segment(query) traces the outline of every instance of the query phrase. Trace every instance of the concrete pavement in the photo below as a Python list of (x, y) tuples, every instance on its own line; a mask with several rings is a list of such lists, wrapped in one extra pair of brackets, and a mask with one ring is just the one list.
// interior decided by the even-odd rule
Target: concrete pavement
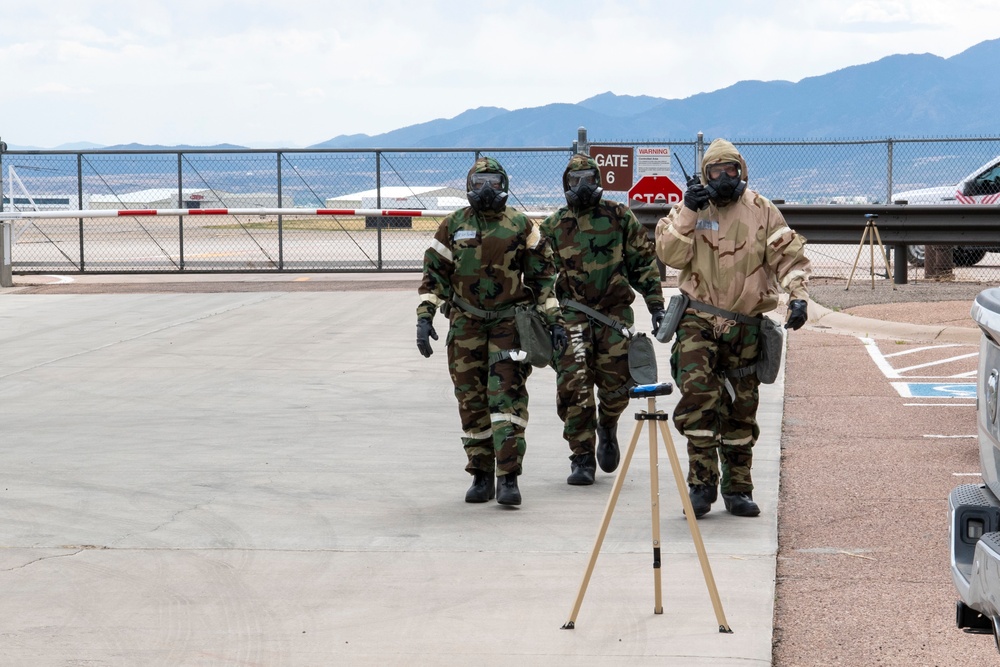
[[(568, 454), (554, 406), (554, 375), (549, 369), (534, 371), (521, 508), (463, 503), (467, 485), (456, 406), (446, 368), (443, 339), (428, 360), (413, 349), (414, 290), (152, 294), (28, 294), (0, 289), (0, 431), (4, 454), (0, 502), (1, 663), (24, 665), (204, 665), (545, 664), (768, 665), (771, 659), (782, 382), (763, 388), (754, 470), (761, 517), (732, 518), (718, 502), (700, 527), (731, 634), (720, 634), (662, 441), (658, 451), (664, 612), (655, 615), (648, 432), (643, 430), (574, 630), (560, 629), (570, 616), (614, 479), (602, 473), (594, 487), (568, 487)], [(668, 346), (656, 344), (661, 380), (668, 379)], [(629, 412), (618, 436), (627, 444), (636, 423)], [(658, 399), (658, 408), (672, 412), (677, 396)], [(684, 442), (673, 434), (685, 472)]]

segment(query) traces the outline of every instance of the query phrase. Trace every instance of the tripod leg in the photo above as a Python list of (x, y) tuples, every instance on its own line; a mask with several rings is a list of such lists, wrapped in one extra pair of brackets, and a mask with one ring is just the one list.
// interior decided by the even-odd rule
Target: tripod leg
[(871, 221), (871, 230), (869, 233), (870, 261), (870, 266), (871, 288), (874, 292), (875, 286), (875, 280), (874, 255), (875, 243), (874, 232), (876, 228), (875, 223)]
[(684, 477), (681, 471), (680, 464), (668, 426), (665, 422), (659, 421), (659, 425), (668, 454), (679, 495), (681, 499), (688, 525), (699, 559), (705, 580), (717, 619), (720, 633), (733, 633), (726, 620), (721, 602), (701, 535), (687, 491)]
[(847, 286), (845, 290), (849, 290), (855, 273), (862, 249), (869, 232), (870, 223), (866, 223), (866, 226), (863, 232), (858, 248)]
[[(655, 427), (651, 426), (648, 430), (649, 440), (650, 472), (650, 492), (652, 523), (653, 569), (654, 577), (654, 614), (663, 614), (661, 576), (661, 547), (660, 524), (659, 496), (658, 461), (658, 451)], [(650, 415), (656, 413), (655, 398), (651, 397), (648, 400), (648, 411)]]
[[(874, 233), (881, 251), (886, 271), (886, 275), (887, 279), (891, 279), (892, 275), (892, 268), (885, 248), (880, 237), (877, 227), (876, 225), (874, 228)], [(892, 287), (893, 290), (897, 290), (895, 282), (893, 282)], [(899, 261), (898, 257), (895, 261)]]
[(611, 491), (597, 536), (579, 590), (569, 621), (561, 627), (565, 629), (574, 629), (576, 618), (582, 605), (583, 599), (592, 574), (618, 498), (625, 479), (628, 468), (641, 432), (643, 421), (637, 421), (630, 443), (621, 462)]

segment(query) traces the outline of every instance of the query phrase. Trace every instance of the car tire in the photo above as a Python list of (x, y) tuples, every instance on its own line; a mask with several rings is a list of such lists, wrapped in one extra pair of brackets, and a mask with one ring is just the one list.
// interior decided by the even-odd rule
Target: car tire
[[(976, 247), (966, 247), (956, 246), (953, 250), (953, 262), (955, 266), (962, 267), (966, 267), (975, 265), (985, 257), (987, 250)], [(925, 259), (925, 249), (923, 245), (907, 245), (907, 260), (910, 265), (916, 267), (923, 267)]]

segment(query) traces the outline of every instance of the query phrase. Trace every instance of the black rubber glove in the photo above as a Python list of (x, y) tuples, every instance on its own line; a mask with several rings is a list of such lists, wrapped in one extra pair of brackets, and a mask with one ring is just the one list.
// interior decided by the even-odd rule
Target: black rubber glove
[(654, 335), (658, 330), (666, 314), (665, 310), (663, 308), (654, 310), (651, 314), (652, 320), (652, 331)]
[(419, 318), (417, 324), (417, 336), (416, 340), (418, 350), (425, 358), (431, 356), (433, 352), (430, 345), (430, 337), (438, 341), (438, 336), (432, 324), (432, 320), (428, 318)]
[(788, 310), (788, 314), (784, 328), (786, 329), (798, 330), (806, 323), (808, 318), (807, 309), (807, 301), (800, 299), (796, 299), (789, 302)]
[(694, 211), (699, 211), (707, 206), (710, 198), (709, 192), (704, 185), (698, 183), (688, 187), (684, 195), (684, 205)]
[(555, 356), (557, 359), (561, 355), (568, 345), (568, 336), (564, 327), (557, 324), (550, 327), (550, 333), (553, 350)]

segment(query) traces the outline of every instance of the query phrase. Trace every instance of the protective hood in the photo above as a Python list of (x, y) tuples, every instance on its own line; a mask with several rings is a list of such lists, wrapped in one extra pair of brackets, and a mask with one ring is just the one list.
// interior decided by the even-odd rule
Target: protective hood
[(748, 174), (747, 165), (743, 157), (732, 143), (724, 139), (714, 139), (704, 153), (701, 165), (701, 180), (702, 184), (707, 184), (707, 178), (705, 169), (707, 165), (720, 162), (738, 162), (741, 166), (741, 179), (748, 182)]
[[(509, 189), (509, 182), (507, 174), (500, 163), (496, 159), (488, 157), (479, 157), (467, 174), (467, 198), (471, 207), (478, 213), (491, 218), (500, 214), (505, 210)], [(500, 190), (495, 190), (487, 184), (477, 189), (473, 186), (473, 175), (481, 173), (499, 174), (501, 177)]]
[[(727, 206), (741, 198), (747, 187), (746, 174), (746, 163), (733, 144), (723, 139), (717, 139), (711, 143), (703, 158), (701, 169), (703, 182), (709, 194), (710, 201), (717, 206)], [(720, 163), (739, 164), (739, 174), (731, 174), (724, 172), (712, 178), (708, 172), (710, 165)]]
[[(578, 153), (571, 157), (563, 174), (563, 186), (567, 204), (570, 208), (579, 212), (585, 211), (597, 206), (600, 202), (603, 194), (602, 181), (602, 176), (596, 161), (592, 158), (584, 154)], [(571, 187), (570, 176), (573, 171), (592, 170), (596, 173), (596, 183), (590, 183), (581, 181)]]
[(507, 174), (503, 167), (496, 159), (489, 157), (480, 157), (475, 162), (473, 166), (469, 171), (467, 175), (467, 191), (472, 189), (472, 175), (476, 173), (498, 173), (503, 176), (502, 189), (503, 192), (509, 192), (509, 183)]
[(568, 180), (568, 172), (594, 168), (597, 172), (598, 186), (603, 186), (601, 174), (596, 161), (592, 158), (586, 155), (577, 153), (571, 157), (563, 174), (562, 182), (564, 191), (569, 189)]

